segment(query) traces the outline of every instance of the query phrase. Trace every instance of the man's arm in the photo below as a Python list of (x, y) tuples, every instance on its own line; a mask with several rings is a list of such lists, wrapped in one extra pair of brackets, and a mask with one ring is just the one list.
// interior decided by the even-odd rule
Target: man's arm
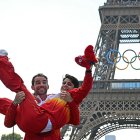
[(5, 116), (4, 125), (9, 128), (13, 127), (16, 123), (15, 119), (16, 121), (16, 114), (17, 106), (19, 105), (14, 105), (14, 103), (12, 103), (10, 107), (9, 105), (9, 108)]
[(9, 128), (12, 127), (16, 124), (16, 120), (15, 122), (16, 118), (16, 114), (18, 105), (19, 104), (25, 99), (25, 94), (22, 92), (18, 92), (20, 93), (17, 93), (14, 100), (9, 107), (7, 111), (5, 116), (4, 125)]

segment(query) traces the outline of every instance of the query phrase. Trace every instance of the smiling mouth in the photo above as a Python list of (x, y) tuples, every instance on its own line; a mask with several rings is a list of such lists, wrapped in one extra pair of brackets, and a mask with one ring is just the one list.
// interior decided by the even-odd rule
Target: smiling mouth
[(62, 88), (62, 90), (67, 91), (65, 90), (69, 90), (66, 88)]
[(45, 91), (47, 89), (43, 88), (39, 88), (38, 91)]

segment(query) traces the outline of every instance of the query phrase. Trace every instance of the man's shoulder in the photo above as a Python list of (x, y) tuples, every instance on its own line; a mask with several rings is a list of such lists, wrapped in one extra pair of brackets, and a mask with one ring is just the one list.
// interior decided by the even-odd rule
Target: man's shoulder
[(55, 98), (60, 97), (60, 93), (55, 93), (57, 94), (53, 93), (52, 94), (48, 94), (47, 98), (52, 99), (50, 98)]

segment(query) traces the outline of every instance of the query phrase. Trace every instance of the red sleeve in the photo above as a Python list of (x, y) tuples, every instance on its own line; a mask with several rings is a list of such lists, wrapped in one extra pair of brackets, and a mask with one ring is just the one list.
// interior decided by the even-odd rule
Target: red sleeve
[(69, 105), (70, 111), (70, 122), (69, 120), (68, 124), (79, 125), (80, 121), (80, 114), (78, 106), (74, 101), (66, 103)]
[(78, 104), (80, 104), (82, 101), (88, 94), (91, 89), (93, 84), (93, 80), (92, 73), (90, 72), (86, 72), (85, 75), (82, 85), (78, 88), (74, 88), (74, 89), (69, 91), (74, 101)]
[(5, 116), (4, 125), (9, 128), (14, 126), (16, 124), (15, 119), (16, 121), (16, 117), (17, 105), (14, 105), (12, 102), (11, 107), (10, 105), (7, 111)]

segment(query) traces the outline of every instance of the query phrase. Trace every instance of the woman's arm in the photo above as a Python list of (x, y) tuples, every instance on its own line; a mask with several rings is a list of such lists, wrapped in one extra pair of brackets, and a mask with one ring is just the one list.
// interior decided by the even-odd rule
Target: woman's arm
[(69, 92), (65, 91), (64, 90), (61, 94), (60, 92), (60, 98), (66, 101), (68, 106), (69, 106), (70, 112), (70, 122), (69, 120), (68, 124), (79, 125), (80, 121), (80, 114), (78, 105), (77, 105), (71, 96)]

